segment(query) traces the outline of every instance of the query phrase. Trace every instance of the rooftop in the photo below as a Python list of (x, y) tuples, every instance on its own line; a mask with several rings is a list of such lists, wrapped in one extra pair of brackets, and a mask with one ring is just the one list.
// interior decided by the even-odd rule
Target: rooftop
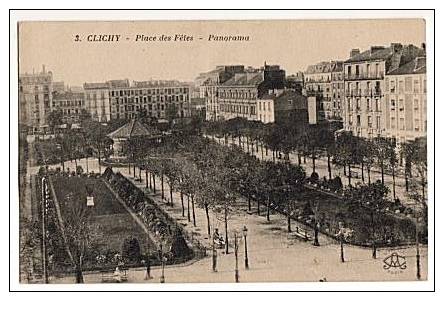
[(416, 58), (409, 62), (403, 65), (398, 68), (391, 71), (386, 74), (390, 75), (394, 75), (415, 74), (425, 74), (426, 72), (426, 57), (416, 57)]
[(150, 136), (152, 137), (161, 135), (157, 129), (146, 126), (136, 119), (132, 119), (131, 121), (109, 134), (107, 136), (113, 139), (117, 138), (129, 139), (135, 137)]

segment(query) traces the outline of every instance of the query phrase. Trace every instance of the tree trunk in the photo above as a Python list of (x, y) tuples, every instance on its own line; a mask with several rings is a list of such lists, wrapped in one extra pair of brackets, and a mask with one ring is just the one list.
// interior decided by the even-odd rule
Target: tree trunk
[(267, 214), (266, 218), (267, 216), (267, 221), (270, 221), (270, 195), (268, 195), (267, 200)]
[(152, 174), (153, 180), (153, 189), (155, 195), (156, 192), (156, 183), (155, 174)]
[(145, 188), (149, 188), (149, 183), (148, 170), (145, 169), (145, 174), (146, 184)]
[(190, 198), (188, 194), (187, 195), (187, 214), (188, 222), (191, 222), (190, 207)]
[(251, 196), (249, 192), (248, 195), (248, 211), (251, 212)]
[(329, 180), (333, 179), (332, 178), (331, 163), (331, 158), (330, 154), (327, 154), (327, 160), (328, 168)]
[(76, 276), (76, 282), (77, 284), (84, 283), (83, 274), (82, 270), (80, 266), (81, 265), (77, 265), (75, 266)]
[(98, 155), (98, 162), (99, 170), (99, 174), (101, 174), (101, 155), (100, 150), (99, 148)]
[(263, 144), (261, 144), (261, 153), (262, 161), (264, 159), (264, 155)]
[(181, 190), (180, 195), (181, 200), (182, 212), (182, 217), (185, 217), (185, 210), (183, 198), (183, 193)]
[(302, 160), (301, 162), (302, 158), (301, 160), (301, 155), (298, 151), (297, 155), (298, 159), (298, 165), (301, 166), (302, 162), (301, 164)]
[(139, 181), (142, 182), (141, 172), (141, 168), (139, 165)]
[(275, 162), (275, 151), (273, 148), (272, 153), (272, 160), (274, 164)]
[(87, 155), (85, 159), (86, 161), (86, 171), (88, 175), (89, 172), (88, 157), (87, 158)]
[(166, 198), (164, 196), (164, 176), (162, 172), (161, 175), (161, 197), (162, 199)]
[(288, 233), (291, 233), (292, 232), (291, 227), (291, 213), (290, 208), (287, 212), (287, 229)]
[(136, 166), (134, 162), (133, 167), (133, 178), (136, 179)]
[(395, 170), (395, 166), (393, 166), (392, 171), (393, 188), (393, 198), (395, 201), (396, 197), (396, 181)]
[(209, 236), (210, 238), (211, 236), (210, 219), (209, 215), (209, 211), (208, 204), (205, 204), (205, 210), (207, 222), (207, 232)]
[(152, 189), (153, 188), (152, 185), (152, 174), (150, 171), (148, 176), (149, 178), (149, 188)]
[(225, 253), (228, 254), (229, 252), (229, 248), (228, 231), (228, 210), (227, 206), (225, 206), (224, 215), (225, 234)]
[(315, 172), (315, 167), (316, 169), (315, 162), (316, 158), (313, 154), (312, 159), (312, 170), (314, 174)]
[(347, 175), (346, 170), (346, 165), (344, 162), (343, 169), (343, 173), (345, 177)]
[(173, 208), (173, 189), (171, 185), (170, 186), (170, 199), (171, 203), (170, 203)]
[(410, 191), (409, 190), (409, 180), (407, 171), (405, 171), (405, 184), (406, 192)]
[(257, 200), (257, 215), (260, 216), (260, 202), (258, 197)]
[(351, 186), (351, 166), (352, 165), (348, 164), (348, 176), (349, 186)]
[(371, 183), (371, 175), (370, 177), (371, 169), (369, 165), (367, 168), (368, 182), (369, 186)]
[(196, 222), (195, 211), (194, 196), (191, 196), (192, 206), (192, 210), (193, 224), (195, 228), (196, 226)]
[(362, 161), (361, 166), (361, 179), (363, 183), (365, 183), (364, 174), (364, 164)]
[(380, 164), (381, 170), (381, 180), (383, 186), (384, 184), (384, 166), (382, 162), (381, 161), (381, 166)]

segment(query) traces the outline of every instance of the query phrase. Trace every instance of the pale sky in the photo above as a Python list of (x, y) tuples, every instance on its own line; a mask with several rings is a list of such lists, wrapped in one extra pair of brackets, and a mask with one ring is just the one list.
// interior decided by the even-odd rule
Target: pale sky
[[(216, 65), (240, 64), (261, 67), (265, 61), (269, 64), (278, 64), (289, 74), (305, 70), (308, 65), (323, 61), (347, 59), (352, 48), (367, 49), (372, 45), (388, 45), (392, 42), (420, 45), (425, 41), (425, 21), (418, 19), (383, 19), (379, 20), (305, 20), (283, 21), (240, 21), (132, 22), (25, 22), (19, 26), (19, 73), (40, 71), (43, 63), (53, 73), (54, 81), (63, 81), (67, 84), (80, 86), (85, 82), (102, 82), (107, 80), (127, 78), (131, 80), (172, 79), (191, 81), (200, 73), (214, 69)], [(194, 40), (190, 42), (135, 42), (136, 34), (152, 36), (183, 34), (193, 36)], [(207, 42), (210, 34), (219, 35), (240, 35), (249, 36), (250, 42)], [(102, 42), (87, 42), (88, 34), (116, 34), (121, 35), (120, 41), (112, 43)], [(77, 33), (83, 42), (73, 42)]]

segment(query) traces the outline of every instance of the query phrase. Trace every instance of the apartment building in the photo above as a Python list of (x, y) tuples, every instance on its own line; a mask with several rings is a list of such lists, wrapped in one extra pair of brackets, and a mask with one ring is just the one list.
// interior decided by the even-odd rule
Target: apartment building
[(110, 101), (112, 109), (112, 116), (116, 118), (134, 119), (143, 109), (147, 115), (159, 119), (166, 119), (169, 109), (176, 112), (176, 117), (188, 117), (191, 115), (190, 106), (190, 99), (191, 85), (187, 83), (175, 81), (152, 80), (154, 81), (135, 81), (130, 85), (129, 83), (115, 84), (110, 84)]
[(385, 77), (385, 109), (384, 113), (387, 117), (385, 119), (386, 136), (393, 138), (398, 143), (402, 143), (409, 140), (414, 140), (415, 138), (427, 135), (427, 92), (426, 69), (426, 56), (421, 57), (417, 57), (411, 61), (388, 73)]
[(200, 93), (200, 97), (205, 99), (206, 111), (206, 120), (219, 120), (219, 108), (217, 96), (217, 89), (219, 85), (224, 83), (228, 80), (232, 78), (236, 73), (240, 73), (244, 72), (244, 65), (226, 65), (224, 66), (218, 66), (213, 70), (205, 73), (201, 73), (195, 80), (195, 84), (199, 89)]
[(243, 73), (235, 73), (233, 77), (225, 82), (219, 85), (217, 89), (217, 96), (219, 111), (218, 119), (229, 119), (239, 117), (249, 120), (258, 120), (257, 104), (257, 100), (268, 94), (270, 90), (283, 90), (285, 87), (285, 71), (281, 69), (278, 65), (270, 65), (264, 64), (264, 66), (258, 69), (247, 67)]
[(361, 52), (357, 49), (353, 49), (350, 54), (350, 58), (344, 62), (345, 103), (343, 108), (344, 128), (355, 135), (370, 138), (380, 136), (388, 136), (389, 132), (387, 128), (387, 116), (385, 107), (387, 103), (384, 97), (387, 90), (384, 89), (384, 84), (385, 76), (389, 73), (412, 61), (416, 57), (424, 54), (424, 50), (415, 46), (411, 45), (404, 46), (398, 43), (392, 43), (389, 47), (379, 46), (373, 46), (368, 50)]
[(47, 126), (47, 117), (52, 108), (53, 76), (51, 71), (46, 71), (45, 66), (43, 66), (42, 71), (37, 73), (30, 73), (19, 74), (19, 123), (28, 127), (30, 132), (36, 132), (43, 131)]
[(85, 105), (85, 94), (82, 92), (77, 92), (67, 91), (65, 92), (53, 92), (53, 109), (61, 111), (63, 116), (62, 120), (65, 123), (71, 124), (81, 122), (81, 116), (87, 111)]

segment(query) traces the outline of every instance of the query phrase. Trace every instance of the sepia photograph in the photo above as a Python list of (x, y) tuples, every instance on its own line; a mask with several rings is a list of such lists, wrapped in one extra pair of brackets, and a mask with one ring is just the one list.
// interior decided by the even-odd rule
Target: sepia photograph
[(18, 101), (10, 101), (10, 111), (18, 116), (18, 151), (18, 242), (18, 274), (10, 275), (21, 284), (78, 284), (114, 284), (113, 290), (123, 289), (121, 283), (152, 284), (161, 289), (163, 283), (258, 283), (281, 282), (324, 282), (425, 282), (429, 276), (429, 216), (435, 208), (429, 198), (428, 167), (428, 121), (434, 110), (433, 94), (429, 94), (428, 58), (430, 37), (426, 37), (427, 21), (423, 18), (364, 18), (355, 13), (355, 18), (288, 19), (114, 20), (17, 20), (17, 41), (17, 82)]

